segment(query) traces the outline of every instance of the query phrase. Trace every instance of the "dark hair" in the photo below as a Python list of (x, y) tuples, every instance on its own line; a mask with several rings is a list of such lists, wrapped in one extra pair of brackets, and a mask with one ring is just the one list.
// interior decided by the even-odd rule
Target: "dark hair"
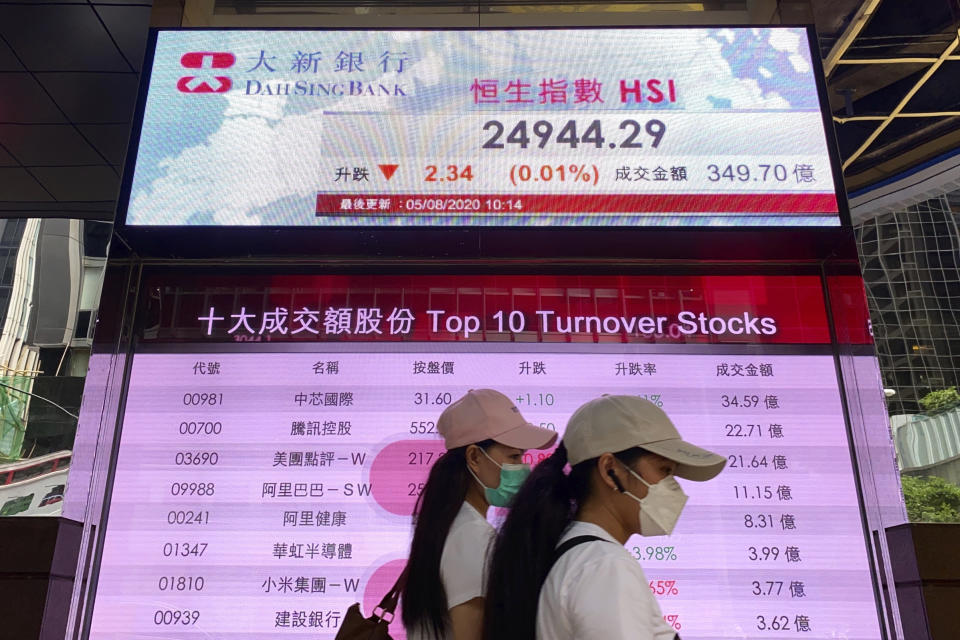
[[(537, 607), (541, 588), (553, 563), (555, 549), (563, 533), (590, 492), (590, 476), (597, 463), (596, 458), (581, 462), (571, 468), (569, 475), (564, 472), (568, 460), (565, 446), (562, 442), (553, 454), (538, 464), (521, 488), (497, 537), (490, 566), (485, 605), (483, 639), (488, 640), (533, 640), (536, 635)], [(613, 454), (626, 465), (630, 465), (647, 452), (639, 447)]]
[[(464, 503), (471, 478), (466, 464), (466, 446), (446, 451), (433, 465), (413, 512), (414, 531), (407, 566), (407, 579), (402, 594), (402, 620), (405, 628), (422, 630), (428, 637), (442, 638), (449, 620), (447, 596), (440, 575), (440, 568), (443, 548), (453, 522)], [(496, 443), (492, 440), (475, 443), (484, 450)]]

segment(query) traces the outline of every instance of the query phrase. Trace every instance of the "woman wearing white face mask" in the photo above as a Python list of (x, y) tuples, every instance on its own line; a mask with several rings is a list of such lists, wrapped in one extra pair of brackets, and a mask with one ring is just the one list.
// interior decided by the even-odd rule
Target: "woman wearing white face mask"
[(641, 566), (623, 546), (631, 535), (670, 535), (688, 498), (674, 476), (703, 482), (721, 472), (727, 459), (683, 441), (668, 416), (651, 402), (635, 396), (604, 396), (584, 404), (570, 417), (563, 440), (553, 455), (539, 464), (521, 489), (497, 539), (488, 582), (484, 634), (485, 640), (673, 640), (677, 634), (664, 620)]
[(402, 616), (409, 640), (478, 640), (482, 628), (484, 585), (488, 547), (494, 536), (494, 530), (485, 517), (490, 506), (507, 507), (530, 472), (529, 466), (521, 463), (524, 450), (549, 448), (556, 441), (557, 433), (529, 424), (510, 399), (500, 392), (487, 388), (469, 392), (445, 409), (437, 421), (437, 430), (443, 438), (447, 451), (434, 463), (414, 511), (415, 528), (408, 562), (406, 583), (402, 592)]

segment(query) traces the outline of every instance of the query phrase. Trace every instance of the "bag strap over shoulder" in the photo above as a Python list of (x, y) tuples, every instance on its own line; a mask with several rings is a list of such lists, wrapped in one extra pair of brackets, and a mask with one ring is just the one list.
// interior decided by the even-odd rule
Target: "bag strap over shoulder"
[(387, 621), (388, 625), (392, 620), (402, 591), (405, 586), (407, 577), (408, 569), (406, 566), (390, 590), (386, 593), (378, 605), (373, 609), (373, 614), (382, 619)]
[(577, 546), (584, 543), (594, 541), (608, 541), (603, 538), (593, 535), (582, 535), (568, 539), (556, 548), (553, 560), (551, 564), (551, 568), (560, 558), (564, 553)]

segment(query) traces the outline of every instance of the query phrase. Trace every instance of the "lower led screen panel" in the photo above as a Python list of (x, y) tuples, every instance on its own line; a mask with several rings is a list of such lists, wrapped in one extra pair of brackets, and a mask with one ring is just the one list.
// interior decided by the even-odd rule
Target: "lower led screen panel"
[[(148, 345), (134, 355), (89, 634), (94, 640), (199, 638), (245, 640), (293, 636), (333, 639), (347, 607), (360, 600), (367, 615), (403, 568), (411, 534), (410, 513), (430, 467), (443, 450), (434, 425), (443, 408), (471, 388), (494, 387), (511, 396), (527, 420), (562, 433), (568, 416), (583, 402), (605, 393), (639, 394), (664, 407), (685, 438), (726, 455), (728, 467), (711, 483), (681, 481), (690, 498), (672, 537), (631, 538), (626, 545), (643, 567), (666, 619), (685, 640), (798, 637), (873, 640), (880, 638), (877, 608), (834, 358), (825, 344), (736, 344), (642, 344), (630, 341), (566, 343), (478, 342), (245, 342)], [(790, 326), (789, 310), (781, 310), (777, 326)], [(755, 308), (748, 294), (738, 303), (744, 312)], [(535, 465), (547, 452), (531, 451), (526, 460)], [(496, 523), (504, 514), (491, 508), (490, 519)], [(390, 633), (405, 637), (398, 621)], [(417, 322), (430, 320), (413, 310)]]

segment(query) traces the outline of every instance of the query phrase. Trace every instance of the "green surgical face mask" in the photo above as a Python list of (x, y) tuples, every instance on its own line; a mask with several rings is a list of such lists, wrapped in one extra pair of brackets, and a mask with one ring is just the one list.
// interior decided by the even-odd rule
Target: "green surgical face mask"
[(486, 500), (490, 505), (500, 507), (509, 507), (524, 482), (531, 473), (530, 465), (524, 464), (501, 464), (492, 459), (482, 448), (481, 450), (483, 454), (500, 468), (500, 476), (499, 485), (495, 488), (486, 487), (468, 466), (468, 471), (484, 490)]

